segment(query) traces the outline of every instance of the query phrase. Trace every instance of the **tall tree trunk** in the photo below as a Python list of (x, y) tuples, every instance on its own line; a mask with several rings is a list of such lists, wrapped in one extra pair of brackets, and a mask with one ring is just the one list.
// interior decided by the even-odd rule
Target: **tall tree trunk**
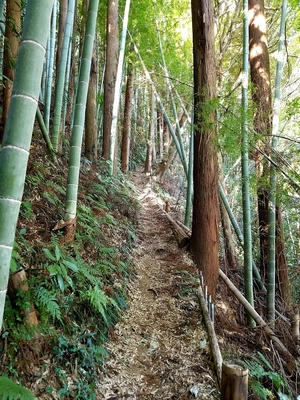
[[(277, 173), (275, 165), (271, 164), (270, 169), (270, 182), (269, 205), (268, 232), (268, 263), (267, 286), (268, 290), (267, 295), (267, 306), (268, 322), (275, 326), (276, 314), (275, 310), (276, 298), (276, 280), (277, 282), (278, 291), (281, 295), (285, 308), (289, 308), (290, 304), (290, 289), (284, 244), (284, 234), (281, 210), (278, 204), (277, 193)], [(282, 5), (281, 20), (279, 34), (275, 82), (274, 103), (272, 117), (272, 147), (273, 151), (272, 158), (277, 164), (277, 153), (279, 126), (280, 105), (281, 91), (281, 83), (283, 67), (283, 52), (285, 37), (285, 33), (287, 9), (288, 0), (283, 0)]]
[[(249, 0), (249, 51), (251, 79), (253, 89), (252, 96), (255, 109), (253, 125), (256, 136), (256, 144), (266, 153), (268, 153), (268, 144), (272, 128), (272, 109), (271, 90), (270, 73), (269, 56), (266, 32), (266, 21), (264, 13), (264, 0)], [(257, 188), (258, 204), (258, 219), (260, 246), (260, 268), (262, 280), (266, 279), (266, 273), (268, 254), (268, 201), (269, 189), (267, 184), (269, 173), (269, 167), (267, 162), (259, 152), (255, 151), (253, 155), (255, 161), (258, 184)]]
[(129, 16), (130, 4), (130, 0), (126, 0), (123, 21), (122, 31), (120, 43), (120, 49), (118, 57), (118, 61), (116, 78), (115, 85), (115, 92), (113, 105), (112, 116), (112, 121), (110, 137), (110, 162), (111, 160), (110, 169), (111, 174), (115, 173), (117, 165), (116, 164), (118, 150), (117, 146), (118, 136), (117, 132), (118, 128), (117, 124), (118, 120), (119, 109), (122, 92), (122, 76), (126, 44), (127, 30)]
[[(249, 140), (248, 117), (248, 86), (249, 64), (249, 26), (248, 0), (243, 0), (243, 61), (242, 72), (243, 76), (242, 83), (242, 112), (241, 135), (241, 160), (242, 182), (243, 221), (244, 254), (244, 282), (245, 296), (249, 303), (254, 307), (253, 280), (253, 265), (252, 242), (252, 238), (250, 190), (249, 156)], [(250, 327), (255, 327), (255, 322), (248, 311), (247, 316), (247, 322)]]
[(94, 45), (93, 54), (91, 62), (90, 78), (89, 83), (87, 102), (85, 122), (85, 155), (88, 159), (93, 160), (97, 160), (97, 134), (98, 130), (97, 119), (97, 92), (98, 70), (97, 65), (95, 43)]
[(57, 0), (54, 0), (53, 8), (52, 12), (52, 16), (50, 36), (48, 40), (47, 49), (47, 62), (45, 95), (44, 105), (45, 103), (44, 112), (44, 121), (46, 130), (49, 132), (50, 116), (51, 110), (52, 88), (53, 75), (54, 65), (54, 59), (56, 40), (56, 34), (57, 12)]
[(59, 3), (59, 22), (57, 38), (57, 42), (56, 63), (56, 67), (58, 68), (60, 64), (62, 50), (64, 37), (65, 27), (67, 15), (68, 5), (68, 0), (60, 0)]
[(283, 301), (283, 305), (285, 309), (289, 309), (291, 305), (291, 297), (289, 276), (288, 274), (287, 265), (284, 234), (283, 227), (283, 222), (282, 215), (280, 207), (276, 207), (276, 284), (279, 292)]
[(160, 110), (157, 110), (157, 123), (158, 141), (158, 155), (161, 162), (163, 158), (163, 116)]
[(122, 140), (121, 161), (121, 169), (123, 173), (127, 173), (129, 168), (130, 143), (131, 129), (131, 116), (132, 112), (133, 92), (133, 76), (132, 65), (129, 63), (128, 68), (127, 81), (125, 99), (124, 119), (123, 126)]
[(21, 26), (21, 0), (7, 0), (6, 5), (6, 21), (4, 45), (3, 66), (3, 105), (1, 126), (0, 133), (0, 143), (2, 143), (4, 131), (8, 113), (12, 91), (16, 63), (19, 46), (19, 37)]
[(150, 103), (151, 101), (150, 108), (150, 116), (149, 131), (149, 135), (148, 139), (146, 156), (145, 167), (144, 172), (149, 173), (150, 173), (152, 169), (153, 157), (154, 138), (155, 126), (154, 116), (155, 112), (155, 97), (154, 92), (155, 91), (151, 90), (151, 96)]
[[(71, 128), (72, 120), (72, 113), (73, 109), (76, 83), (76, 79), (78, 74), (76, 57), (74, 56), (76, 53), (76, 47), (77, 45), (76, 40), (72, 40), (71, 59), (70, 72), (67, 99), (68, 97), (67, 105), (65, 121), (67, 126)], [(75, 21), (77, 20), (78, 6), (78, 0), (75, 0), (74, 20), (73, 29), (73, 37), (78, 36), (78, 25)]]
[(106, 61), (104, 83), (104, 107), (103, 130), (103, 137), (102, 156), (105, 160), (109, 160), (110, 154), (110, 141), (111, 137), (112, 115), (115, 91), (115, 87), (118, 63), (118, 49), (119, 45), (118, 24), (118, 6), (119, 0), (107, 0), (107, 26), (106, 57)]
[[(231, 226), (230, 219), (228, 215), (227, 210), (221, 198), (220, 200), (220, 211), (222, 227), (223, 235), (224, 246), (224, 250), (225, 266), (229, 266), (229, 269), (236, 268), (237, 264), (237, 259), (236, 254), (234, 248), (234, 241)], [(220, 169), (219, 176), (219, 181), (222, 186), (224, 193), (225, 191), (225, 186), (223, 173)], [(220, 165), (222, 165), (221, 160), (220, 161)]]
[(193, 210), (192, 233), (190, 243), (190, 247), (200, 271), (202, 271), (205, 283), (208, 287), (208, 293), (214, 298), (217, 284), (219, 269), (218, 249), (219, 243), (219, 232), (218, 178), (216, 139), (216, 112), (213, 105), (212, 100), (216, 98), (216, 73), (215, 62), (213, 5), (211, 0), (191, 0), (192, 10), (194, 67), (194, 124), (195, 128), (194, 145), (194, 197)]

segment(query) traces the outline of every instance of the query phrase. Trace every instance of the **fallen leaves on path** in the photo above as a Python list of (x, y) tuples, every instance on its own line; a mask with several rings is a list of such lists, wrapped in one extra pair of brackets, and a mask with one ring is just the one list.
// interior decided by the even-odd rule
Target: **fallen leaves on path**
[(99, 381), (97, 392), (97, 399), (113, 400), (132, 399), (190, 399), (194, 398), (212, 400), (219, 398), (208, 342), (196, 293), (198, 285), (197, 270), (186, 254), (178, 248), (169, 223), (164, 214), (161, 202), (152, 191), (146, 175), (137, 173), (132, 177), (138, 189), (142, 207), (139, 218), (139, 227), (138, 238), (133, 256), (136, 267), (136, 276), (130, 283), (130, 294), (129, 307), (112, 333), (107, 348), (110, 355), (105, 364), (105, 371)]

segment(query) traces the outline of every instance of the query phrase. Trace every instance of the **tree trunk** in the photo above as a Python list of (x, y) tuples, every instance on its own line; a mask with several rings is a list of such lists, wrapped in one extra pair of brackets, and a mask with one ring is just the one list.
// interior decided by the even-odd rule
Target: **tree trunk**
[(106, 61), (104, 83), (104, 107), (103, 130), (103, 137), (102, 156), (105, 160), (109, 160), (110, 156), (110, 141), (111, 137), (112, 115), (115, 91), (115, 85), (118, 63), (118, 49), (119, 45), (118, 24), (118, 0), (107, 0), (107, 31), (106, 54)]
[(64, 36), (66, 20), (67, 16), (68, 4), (68, 0), (60, 0), (59, 3), (59, 24), (57, 38), (57, 42), (56, 63), (56, 68), (58, 68), (60, 64), (62, 51)]
[(160, 110), (157, 110), (157, 123), (158, 141), (158, 156), (160, 161), (162, 161), (163, 157), (163, 118), (162, 114)]
[(149, 173), (150, 173), (152, 169), (153, 157), (154, 136), (155, 126), (154, 116), (155, 110), (155, 96), (153, 90), (151, 90), (151, 96), (150, 103), (151, 101), (150, 108), (150, 114), (149, 133), (147, 147), (146, 158), (144, 172)]
[[(249, 52), (250, 60), (251, 80), (253, 87), (252, 97), (255, 109), (253, 122), (254, 130), (257, 136), (257, 144), (264, 152), (268, 153), (267, 145), (272, 126), (272, 108), (270, 78), (270, 71), (268, 47), (266, 33), (266, 22), (264, 12), (264, 0), (249, 0)], [(266, 184), (266, 180), (269, 173), (269, 167), (267, 163), (259, 152), (255, 151), (253, 155), (255, 161), (258, 184), (257, 194), (258, 198), (258, 219), (260, 246), (260, 266), (261, 276), (263, 280), (266, 278), (266, 271), (268, 252), (268, 196), (269, 190)]]
[(121, 169), (123, 173), (127, 173), (129, 168), (130, 143), (131, 129), (131, 116), (132, 112), (133, 90), (133, 75), (132, 66), (130, 63), (128, 66), (127, 85), (126, 84), (125, 104), (124, 116), (123, 129), (122, 139), (121, 162)]
[[(72, 41), (71, 58), (70, 73), (68, 91), (67, 95), (68, 99), (66, 113), (66, 126), (71, 127), (72, 114), (74, 102), (74, 96), (76, 84), (77, 71), (76, 64), (76, 57), (74, 56), (76, 53), (76, 45), (77, 45), (75, 40)], [(77, 17), (78, 9), (78, 0), (75, 0), (74, 20), (73, 29), (73, 35), (75, 38), (78, 34), (78, 26), (75, 22)], [(69, 128), (66, 132), (66, 138), (70, 139), (70, 135), (67, 135), (70, 131)]]
[(98, 130), (97, 119), (97, 82), (98, 74), (97, 61), (96, 59), (95, 44), (94, 47), (91, 63), (90, 77), (89, 84), (87, 102), (85, 121), (85, 157), (91, 160), (97, 160), (97, 134)]
[(3, 66), (3, 101), (2, 118), (0, 130), (0, 143), (2, 143), (6, 121), (8, 116), (8, 111), (11, 97), (14, 78), (16, 61), (19, 47), (19, 37), (21, 26), (21, 0), (7, 0), (6, 5), (6, 17), (5, 38), (4, 43)]
[(159, 182), (162, 182), (167, 171), (170, 166), (174, 160), (178, 153), (175, 145), (174, 142), (171, 142), (171, 144), (169, 147), (168, 152), (165, 156), (160, 166), (159, 173), (158, 171)]
[[(232, 233), (231, 225), (229, 217), (225, 206), (221, 198), (220, 201), (220, 211), (222, 227), (223, 235), (224, 246), (224, 250), (225, 266), (230, 268), (228, 269), (236, 268), (237, 264), (237, 259), (234, 248), (234, 241)], [(221, 184), (225, 193), (224, 184), (224, 178), (222, 173), (220, 171), (219, 177), (220, 181), (220, 186)]]
[(276, 281), (278, 289), (284, 304), (283, 305), (284, 309), (289, 309), (291, 304), (291, 300), (290, 283), (287, 268), (286, 255), (285, 246), (285, 242), (283, 230), (283, 222), (282, 217), (281, 208), (277, 206), (276, 209)]
[(194, 124), (195, 128), (194, 145), (194, 197), (193, 210), (192, 233), (190, 247), (198, 267), (203, 274), (204, 282), (208, 287), (208, 292), (214, 299), (218, 279), (219, 261), (218, 257), (219, 235), (218, 176), (216, 142), (216, 113), (212, 101), (216, 96), (216, 80), (215, 61), (213, 5), (210, 0), (192, 0), (193, 47), (194, 61)]

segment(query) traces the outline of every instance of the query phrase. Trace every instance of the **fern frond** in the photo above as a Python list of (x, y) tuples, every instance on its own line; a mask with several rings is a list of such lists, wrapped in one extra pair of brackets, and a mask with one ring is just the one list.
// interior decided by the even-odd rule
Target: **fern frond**
[(83, 298), (84, 298), (89, 301), (92, 306), (93, 307), (101, 314), (105, 322), (107, 323), (107, 319), (106, 312), (105, 310), (108, 302), (108, 298), (102, 290), (97, 286), (92, 287), (90, 286), (88, 290), (82, 293)]
[(17, 384), (10, 379), (6, 377), (0, 377), (0, 396), (1, 400), (32, 400), (36, 399), (36, 398), (32, 392), (18, 384)]
[(42, 287), (36, 290), (36, 298), (37, 304), (38, 304), (42, 305), (45, 310), (54, 318), (52, 319), (57, 319), (61, 322), (61, 313), (59, 305), (56, 297), (53, 293)]

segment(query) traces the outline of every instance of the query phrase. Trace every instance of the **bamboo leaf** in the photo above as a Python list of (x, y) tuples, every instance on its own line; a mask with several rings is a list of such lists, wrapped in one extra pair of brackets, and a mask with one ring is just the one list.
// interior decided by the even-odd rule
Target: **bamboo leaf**
[(74, 263), (67, 261), (65, 261), (62, 263), (74, 272), (78, 272), (78, 268), (77, 265), (74, 264)]
[(55, 257), (53, 256), (49, 249), (45, 248), (43, 248), (43, 250), (46, 255), (50, 260), (55, 261), (56, 261)]
[(55, 248), (55, 252), (56, 260), (59, 261), (62, 256), (62, 253), (59, 247), (56, 245)]
[(63, 293), (65, 289), (65, 286), (63, 278), (61, 274), (58, 274), (57, 277), (57, 281), (60, 288)]

